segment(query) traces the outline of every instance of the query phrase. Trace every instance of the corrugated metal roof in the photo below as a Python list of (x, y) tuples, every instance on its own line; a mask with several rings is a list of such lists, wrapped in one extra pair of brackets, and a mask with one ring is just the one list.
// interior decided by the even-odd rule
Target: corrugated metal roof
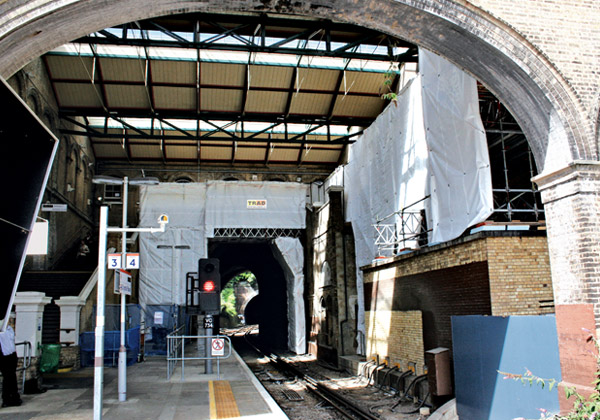
[(289, 88), (292, 78), (294, 72), (293, 68), (289, 67), (265, 66), (263, 65), (250, 65), (249, 68), (250, 79), (249, 84), (252, 87), (269, 87)]
[(200, 82), (202, 85), (225, 86), (236, 86), (241, 88), (244, 86), (244, 82), (246, 75), (246, 66), (239, 64), (212, 63), (200, 62)]
[(192, 88), (173, 87), (154, 86), (154, 101), (156, 109), (183, 110), (196, 110), (196, 90)]
[(110, 158), (127, 159), (127, 153), (125, 149), (122, 145), (118, 144), (114, 144), (94, 142), (94, 150), (97, 158)]
[(166, 156), (170, 159), (181, 159), (190, 160), (197, 159), (197, 144), (187, 145), (189, 146), (183, 145), (170, 145), (166, 144), (165, 146)]
[(195, 85), (196, 81), (196, 63), (194, 62), (175, 61), (157, 60), (151, 60), (151, 70), (152, 82), (155, 83), (184, 84)]
[(275, 145), (271, 150), (269, 154), (269, 161), (281, 162), (284, 161), (293, 162), (297, 162), (300, 148), (290, 147), (289, 146), (280, 144), (279, 146)]
[[(386, 36), (351, 30), (349, 25), (313, 32), (301, 27), (303, 19), (280, 18), (270, 29), (270, 37), (279, 37), (279, 43), (270, 38), (260, 40), (261, 33), (231, 22), (219, 29), (209, 22), (198, 21), (202, 28), (197, 35), (189, 30), (196, 25), (187, 22), (171, 32), (161, 31), (151, 24), (147, 27), (111, 28), (92, 37), (62, 46), (43, 56), (62, 116), (83, 117), (90, 131), (94, 130), (91, 140), (98, 159), (111, 159), (181, 161), (257, 162), (302, 165), (306, 162), (333, 168), (346, 144), (354, 140), (346, 136), (368, 126), (387, 104), (380, 97), (388, 66)], [(393, 54), (400, 54), (412, 46), (392, 47)], [(64, 130), (66, 134), (81, 135), (84, 131)], [(310, 21), (310, 28), (319, 22)], [(126, 147), (121, 146), (126, 135)], [(192, 43), (199, 38), (201, 45)], [(234, 143), (237, 148), (233, 157)]]
[(287, 93), (272, 92), (250, 91), (247, 95), (246, 106), (245, 108), (247, 112), (262, 113), (276, 113), (280, 114), (284, 113), (288, 97)]
[(148, 109), (150, 105), (148, 97), (148, 92), (144, 86), (118, 86), (110, 85), (104, 87), (106, 94), (108, 107), (129, 108), (141, 108)]
[(326, 116), (333, 96), (329, 94), (316, 94), (299, 92), (294, 94), (291, 104), (290, 113), (297, 114), (312, 115), (317, 114), (322, 116), (320, 117)]
[(61, 83), (55, 83), (54, 86), (59, 106), (78, 108), (102, 108), (101, 93), (98, 85), (86, 84)]
[(162, 157), (162, 153), (159, 142), (149, 143), (151, 142), (138, 144), (132, 142), (130, 145), (131, 157), (134, 159), (159, 159)]
[(93, 72), (93, 57), (69, 56), (59, 56), (47, 55), (45, 58), (49, 74), (54, 79), (60, 79), (83, 80), (87, 81), (91, 80)]
[(340, 76), (340, 70), (329, 70), (306, 68), (300, 68), (298, 71), (298, 78), (296, 88), (307, 89), (334, 91), (337, 81)]
[(217, 147), (211, 146), (205, 147), (204, 145), (201, 149), (201, 159), (205, 160), (209, 160), (226, 161), (231, 160), (232, 151), (232, 147)]
[(131, 59), (109, 58), (103, 57), (98, 60), (101, 68), (103, 80), (110, 81), (142, 82), (144, 83), (146, 71), (146, 64), (145, 60), (139, 59)]
[(265, 157), (265, 148), (249, 147), (238, 147), (236, 151), (236, 160), (245, 161), (251, 161), (255, 162), (259, 161), (263, 161)]
[(348, 100), (348, 97), (339, 96), (336, 102), (333, 112), (334, 115), (349, 115), (357, 117), (369, 117), (376, 118), (381, 112), (386, 105), (386, 104), (380, 97), (361, 97), (360, 99)]
[(311, 162), (327, 162), (336, 161), (339, 159), (340, 151), (319, 150), (311, 149), (306, 153), (302, 161)]
[(242, 90), (230, 90), (208, 89), (201, 89), (200, 96), (200, 107), (201, 111), (214, 111), (237, 112), (241, 110)]

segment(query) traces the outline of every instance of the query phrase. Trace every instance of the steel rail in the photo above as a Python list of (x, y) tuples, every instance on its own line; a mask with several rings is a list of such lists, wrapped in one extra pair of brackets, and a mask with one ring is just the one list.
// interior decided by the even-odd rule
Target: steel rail
[(361, 408), (348, 399), (344, 397), (324, 384), (301, 371), (292, 364), (287, 362), (277, 355), (272, 353), (268, 355), (253, 344), (248, 338), (248, 333), (245, 337), (247, 343), (258, 353), (264, 357), (268, 358), (271, 364), (280, 371), (289, 373), (306, 382), (308, 390), (317, 396), (330, 404), (342, 414), (350, 419), (357, 420), (379, 420), (379, 418)]

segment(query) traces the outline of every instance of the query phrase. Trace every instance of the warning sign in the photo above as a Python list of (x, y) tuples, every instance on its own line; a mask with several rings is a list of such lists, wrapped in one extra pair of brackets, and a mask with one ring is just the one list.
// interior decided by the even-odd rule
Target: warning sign
[(267, 202), (266, 198), (261, 200), (247, 200), (247, 209), (267, 209)]
[(221, 338), (213, 338), (211, 342), (211, 355), (214, 356), (224, 356), (225, 354), (225, 339)]

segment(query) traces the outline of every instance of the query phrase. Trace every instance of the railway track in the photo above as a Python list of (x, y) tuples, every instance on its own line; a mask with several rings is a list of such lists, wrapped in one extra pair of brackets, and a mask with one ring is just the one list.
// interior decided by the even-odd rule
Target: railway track
[(324, 384), (320, 381), (308, 375), (276, 354), (267, 354), (257, 347), (245, 336), (247, 344), (263, 357), (268, 359), (270, 364), (277, 370), (286, 375), (294, 377), (303, 382), (306, 388), (319, 399), (324, 401), (346, 418), (354, 420), (379, 420), (379, 417), (375, 416), (334, 390)]

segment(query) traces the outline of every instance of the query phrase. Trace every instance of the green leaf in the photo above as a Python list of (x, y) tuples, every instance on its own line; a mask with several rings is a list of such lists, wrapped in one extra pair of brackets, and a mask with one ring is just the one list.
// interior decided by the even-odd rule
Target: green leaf
[(569, 387), (565, 387), (565, 392), (567, 400), (568, 399), (574, 394), (574, 390), (573, 389)]
[(549, 383), (549, 391), (553, 391), (552, 390), (556, 382), (553, 378)]

